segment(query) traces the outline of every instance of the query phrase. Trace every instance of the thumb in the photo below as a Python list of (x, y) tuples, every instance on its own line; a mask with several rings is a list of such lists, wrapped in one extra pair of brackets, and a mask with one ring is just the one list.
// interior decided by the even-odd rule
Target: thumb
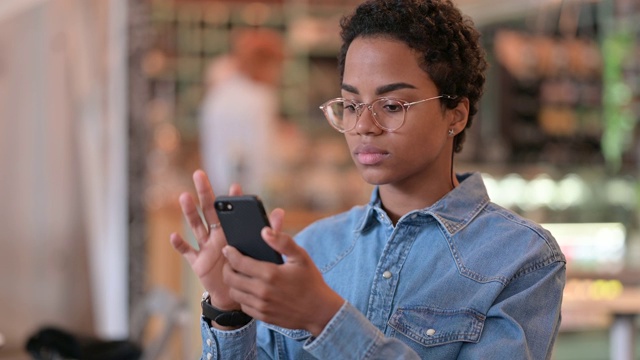
[(282, 230), (284, 219), (285, 212), (284, 210), (280, 208), (275, 208), (271, 213), (269, 217), (269, 219), (270, 225), (274, 232), (274, 233), (278, 233)]
[(298, 246), (290, 235), (281, 232), (277, 232), (270, 228), (266, 227), (262, 231), (262, 236), (265, 241), (272, 248), (287, 258), (287, 262), (302, 260), (306, 258), (306, 252), (302, 248)]

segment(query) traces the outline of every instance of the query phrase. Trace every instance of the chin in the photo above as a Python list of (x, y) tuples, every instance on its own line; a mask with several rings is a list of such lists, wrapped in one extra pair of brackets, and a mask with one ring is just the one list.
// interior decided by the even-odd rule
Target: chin
[(384, 177), (378, 175), (372, 174), (368, 174), (365, 172), (361, 172), (361, 176), (364, 181), (371, 185), (377, 186), (382, 185), (389, 183), (389, 180)]

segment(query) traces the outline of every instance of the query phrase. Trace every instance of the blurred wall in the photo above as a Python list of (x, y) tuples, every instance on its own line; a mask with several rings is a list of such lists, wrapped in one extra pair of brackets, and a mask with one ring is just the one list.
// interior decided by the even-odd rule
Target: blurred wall
[(120, 59), (118, 36), (124, 36), (126, 27), (112, 31), (109, 14), (118, 10), (123, 1), (115, 0), (86, 1), (78, 0), (4, 0), (0, 10), (0, 156), (0, 332), (7, 341), (0, 354), (21, 349), (30, 333), (45, 325), (57, 325), (73, 331), (116, 337), (126, 335), (126, 204), (126, 122), (123, 102), (125, 74), (118, 69), (126, 63)]
[(83, 239), (87, 235), (79, 216), (82, 212), (79, 171), (75, 150), (70, 102), (65, 96), (67, 92), (66, 72), (61, 40), (56, 32), (50, 30), (55, 26), (51, 6), (37, 5), (0, 22), (0, 138), (0, 228), (2, 230), (0, 248), (0, 331), (5, 335), (8, 347), (21, 346), (28, 334), (43, 324), (65, 324), (79, 330), (90, 330), (91, 322), (86, 255)]

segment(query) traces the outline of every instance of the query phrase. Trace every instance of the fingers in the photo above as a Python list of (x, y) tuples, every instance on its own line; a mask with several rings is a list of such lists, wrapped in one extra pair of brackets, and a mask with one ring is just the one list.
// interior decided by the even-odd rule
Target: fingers
[(229, 195), (232, 196), (239, 196), (243, 194), (243, 191), (240, 185), (236, 183), (233, 183), (230, 187), (229, 191)]
[(254, 259), (241, 253), (234, 247), (226, 245), (222, 250), (223, 255), (226, 257), (228, 263), (234, 272), (249, 277), (263, 278), (268, 278), (271, 271), (269, 268), (278, 266), (276, 264), (269, 262)]
[(178, 234), (173, 232), (170, 236), (170, 242), (173, 248), (181, 254), (189, 263), (189, 264), (193, 264), (197, 256), (197, 251)]
[(182, 211), (188, 223), (192, 230), (199, 245), (202, 246), (206, 240), (208, 236), (208, 229), (203, 223), (194, 201), (192, 197), (189, 193), (182, 193), (179, 198), (179, 202), (181, 206)]
[(244, 305), (247, 305), (256, 300), (254, 295), (261, 294), (265, 296), (264, 290), (276, 275), (278, 266), (274, 264), (257, 260), (243, 255), (236, 248), (227, 245), (223, 250), (223, 253), (227, 259), (227, 263), (224, 267), (223, 272), (223, 280), (230, 288), (230, 294), (234, 300)]
[(193, 175), (193, 179), (200, 205), (207, 224), (214, 224), (218, 223), (218, 218), (214, 206), (215, 196), (209, 180), (205, 172), (201, 170), (196, 170)]
[(253, 266), (249, 265), (243, 265), (243, 263), (246, 263), (245, 258), (251, 260), (258, 261), (250, 258), (251, 257), (246, 256), (241, 253), (234, 247), (227, 245), (222, 250), (223, 255), (226, 257), (233, 270), (236, 271), (243, 272), (243, 268), (249, 269)]
[(295, 261), (297, 262), (305, 260), (308, 257), (306, 252), (296, 244), (292, 237), (287, 234), (281, 232), (277, 232), (270, 228), (264, 228), (261, 233), (264, 240), (269, 246), (287, 258), (287, 262)]

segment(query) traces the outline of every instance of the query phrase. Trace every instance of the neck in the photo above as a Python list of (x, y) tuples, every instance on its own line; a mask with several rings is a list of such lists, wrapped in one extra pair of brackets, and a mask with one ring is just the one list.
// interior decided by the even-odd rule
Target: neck
[(428, 207), (432, 205), (443, 197), (455, 187), (460, 184), (454, 175), (451, 179), (445, 175), (437, 179), (423, 181), (414, 187), (405, 185), (401, 187), (389, 184), (379, 186), (379, 194), (383, 207), (394, 224), (403, 216), (411, 211)]

